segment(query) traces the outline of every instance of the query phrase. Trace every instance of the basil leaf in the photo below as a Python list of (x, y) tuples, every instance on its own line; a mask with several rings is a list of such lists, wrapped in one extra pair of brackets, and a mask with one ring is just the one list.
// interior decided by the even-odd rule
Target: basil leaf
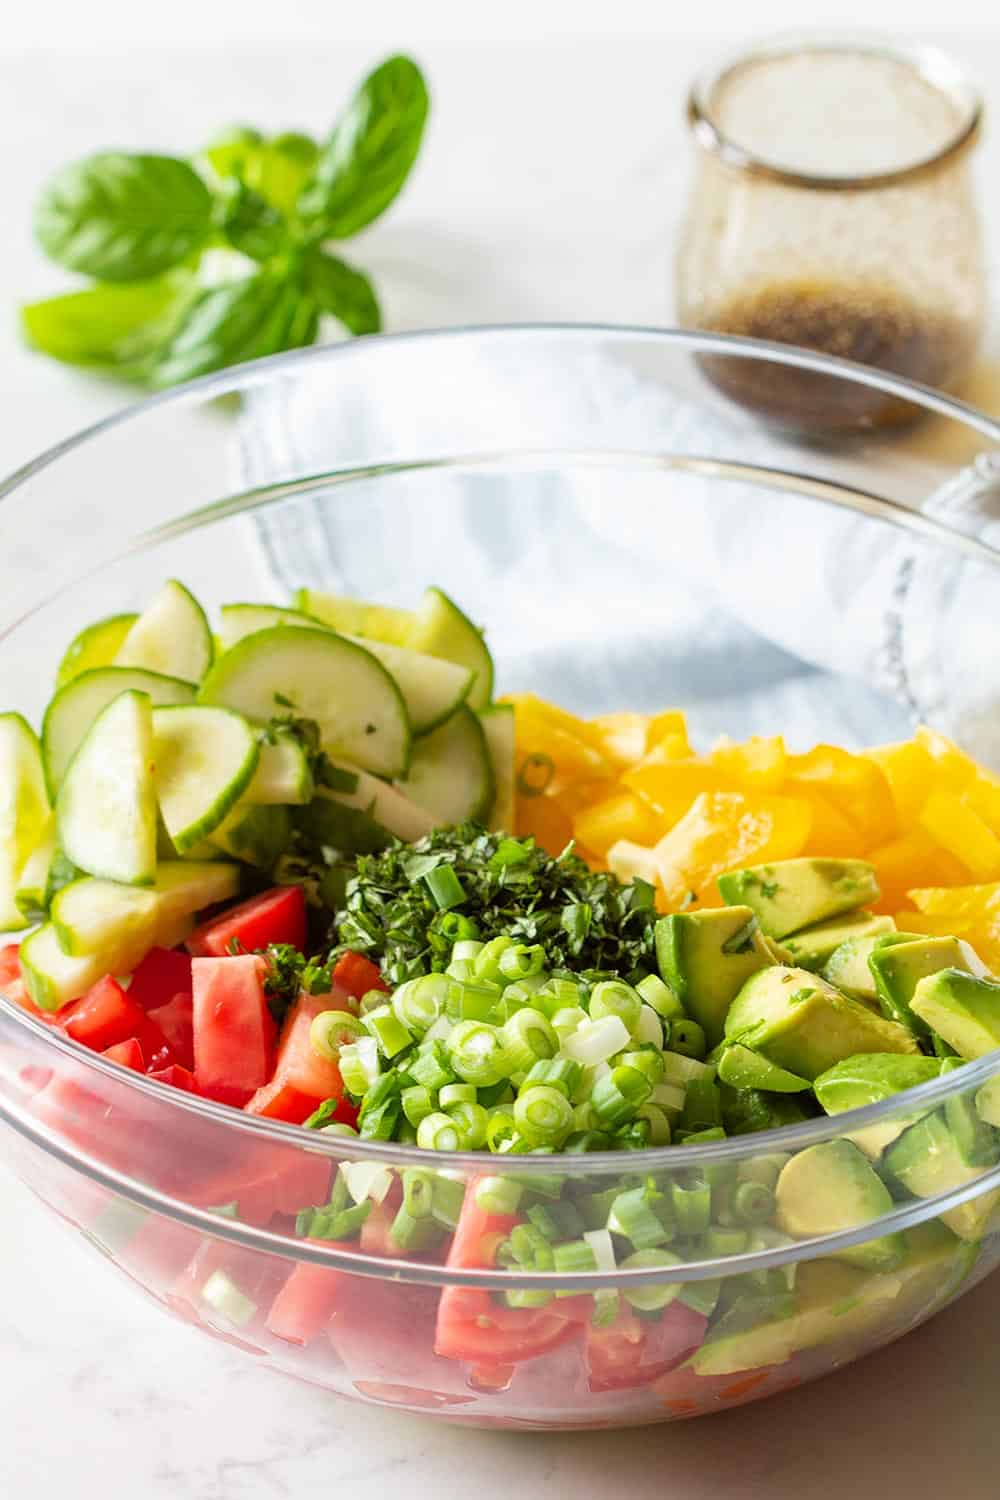
[(378, 217), (400, 192), (418, 154), (429, 107), (428, 92), (419, 67), (406, 56), (395, 56), (385, 61), (365, 79), (319, 155), (313, 175), (303, 188), (297, 203), (298, 216), (323, 237), (348, 238)]
[(267, 141), (255, 131), (237, 129), (204, 152), (207, 163), (221, 180), (235, 179), (243, 183), (286, 218), (293, 213), (299, 193), (314, 168), (319, 152), (318, 143), (300, 132), (286, 132)]
[(282, 215), (262, 196), (238, 180), (233, 183), (225, 199), (220, 217), (220, 230), (234, 248), (260, 263), (270, 260), (289, 247), (288, 227)]
[(306, 260), (304, 270), (306, 288), (322, 311), (338, 319), (351, 334), (360, 335), (378, 332), (382, 325), (381, 312), (374, 289), (366, 276), (341, 259), (316, 249)]
[(21, 307), (22, 330), (27, 343), (35, 349), (70, 364), (112, 369), (121, 374), (142, 375), (145, 358), (163, 341), (191, 294), (191, 277), (185, 273), (176, 273), (153, 281), (100, 285)]
[(159, 356), (152, 372), (153, 383), (159, 387), (174, 384), (231, 365), (309, 343), (314, 339), (318, 323), (318, 310), (312, 299), (304, 295), (299, 285), (287, 277), (264, 271), (203, 291), (197, 296)]
[(192, 166), (174, 157), (105, 152), (74, 162), (57, 173), (43, 192), (35, 213), (35, 233), (46, 254), (65, 267), (112, 283), (150, 279), (178, 265), (205, 243), (212, 230), (212, 196)]

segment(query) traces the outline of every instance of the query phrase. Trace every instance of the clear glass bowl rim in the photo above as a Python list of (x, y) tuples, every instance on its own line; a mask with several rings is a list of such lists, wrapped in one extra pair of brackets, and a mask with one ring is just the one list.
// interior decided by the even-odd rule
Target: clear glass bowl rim
[[(863, 191), (909, 183), (960, 157), (980, 139), (984, 119), (983, 99), (967, 73), (947, 52), (935, 46), (905, 42), (869, 31), (805, 29), (784, 32), (729, 52), (697, 76), (688, 95), (687, 120), (697, 144), (739, 172), (791, 186), (820, 191)], [(826, 174), (797, 171), (751, 152), (725, 133), (715, 118), (714, 93), (729, 75), (750, 63), (810, 52), (841, 52), (886, 58), (903, 64), (950, 99), (960, 113), (953, 130), (943, 144), (926, 156), (880, 172), (849, 174)]]
[[(358, 1274), (420, 1282), (506, 1288), (558, 1285), (588, 1292), (602, 1287), (663, 1282), (663, 1269), (565, 1274), (454, 1270), (422, 1262), (355, 1255), (227, 1220), (150, 1188), (51, 1135), (0, 1097), (0, 1118), (41, 1149), (131, 1202), (241, 1245)], [(930, 388), (851, 362), (772, 342), (668, 329), (607, 325), (536, 323), (476, 326), (379, 336), (376, 344), (492, 338), (625, 338), (679, 347), (691, 353), (719, 353), (811, 370), (898, 396), (939, 415), (947, 416), (1000, 444), (1000, 423), (973, 407)], [(764, 1152), (800, 1149), (892, 1118), (904, 1106), (930, 1108), (980, 1085), (997, 1073), (1000, 1049), (950, 1074), (860, 1110), (717, 1143), (649, 1148), (634, 1159), (650, 1172), (738, 1160)], [(167, 1110), (182, 1110), (225, 1127), (337, 1159), (346, 1154), (343, 1138), (303, 1131), (301, 1127), (252, 1116), (162, 1085), (117, 1066), (46, 1027), (0, 994), (0, 1015), (82, 1066), (149, 1097)], [(135, 403), (51, 447), (0, 483), (0, 499), (9, 499), (36, 474), (118, 425), (134, 421), (156, 406), (187, 404), (254, 387), (307, 362), (347, 359), (365, 340), (296, 351), (229, 368)], [(672, 1280), (701, 1280), (815, 1258), (921, 1222), (1000, 1185), (1000, 1165), (964, 1187), (904, 1206), (861, 1228), (798, 1242), (790, 1248), (687, 1263), (670, 1270)], [(816, 492), (823, 503), (869, 508), (856, 502), (872, 501), (884, 518), (931, 536), (946, 545), (1000, 562), (1000, 554), (946, 525), (884, 499), (825, 480)], [(190, 529), (296, 489), (296, 480), (279, 483), (201, 508), (136, 537), (126, 551)], [(345, 483), (394, 472), (451, 464), (458, 466), (547, 456), (545, 450), (519, 450), (505, 454), (444, 456), (346, 467), (301, 483), (329, 478)], [(579, 1179), (608, 1176), (625, 1170), (622, 1152), (567, 1157), (559, 1153), (518, 1157), (518, 1176), (558, 1172)], [(350, 1157), (400, 1167), (429, 1167), (429, 1153), (408, 1145), (350, 1139)], [(436, 1164), (477, 1176), (497, 1169), (498, 1157), (477, 1152), (458, 1152), (432, 1157)], [(558, 452), (554, 456), (621, 462), (655, 456), (644, 450)]]

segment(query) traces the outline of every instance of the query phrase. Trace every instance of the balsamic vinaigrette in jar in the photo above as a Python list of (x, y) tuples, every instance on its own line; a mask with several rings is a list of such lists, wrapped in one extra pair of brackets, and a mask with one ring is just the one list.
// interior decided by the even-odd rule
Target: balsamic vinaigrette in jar
[[(694, 88), (690, 115), (700, 143), (706, 146), (678, 259), (678, 304), (682, 326), (798, 345), (941, 388), (954, 387), (972, 364), (985, 317), (985, 282), (978, 224), (964, 149), (975, 138), (979, 102), (954, 68), (935, 54), (896, 53), (853, 42), (788, 42), (738, 61)], [(702, 357), (703, 369), (727, 395), (771, 421), (816, 434), (900, 423), (917, 414), (909, 402), (812, 372), (722, 355)]]

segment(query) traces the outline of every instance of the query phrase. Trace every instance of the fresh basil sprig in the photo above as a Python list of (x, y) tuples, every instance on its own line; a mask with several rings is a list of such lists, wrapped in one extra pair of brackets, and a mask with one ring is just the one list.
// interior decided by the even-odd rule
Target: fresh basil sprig
[(211, 144), (194, 163), (172, 156), (103, 152), (61, 168), (42, 193), (35, 214), (35, 237), (52, 260), (93, 280), (89, 287), (22, 307), (22, 329), (29, 345), (64, 362), (95, 367), (160, 388), (239, 362), (313, 343), (326, 316), (335, 319), (353, 336), (376, 332), (383, 326), (378, 301), (368, 276), (332, 252), (330, 243), (349, 238), (375, 220), (399, 194), (420, 151), (429, 105), (426, 85), (417, 64), (403, 55), (383, 61), (362, 83), (324, 145), (296, 131), (268, 138), (244, 127)]

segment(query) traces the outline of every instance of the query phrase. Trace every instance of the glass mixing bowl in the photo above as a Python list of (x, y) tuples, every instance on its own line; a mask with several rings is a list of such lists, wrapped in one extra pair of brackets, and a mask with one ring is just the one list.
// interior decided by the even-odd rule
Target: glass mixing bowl
[[(275, 598), (298, 582), (408, 605), (431, 580), (458, 597), (488, 629), (502, 691), (537, 690), (580, 712), (686, 706), (696, 736), (785, 732), (796, 749), (824, 739), (853, 745), (905, 736), (918, 716), (955, 735), (998, 770), (996, 454), (1000, 425), (946, 398), (884, 375), (790, 349), (719, 337), (609, 329), (535, 327), (386, 338), (266, 360), (155, 398), (45, 454), (5, 485), (0, 635), (4, 703), (38, 720), (62, 645), (88, 619), (136, 607), (165, 576), (181, 576), (210, 607), (231, 599)], [(162, 1305), (268, 1365), (346, 1396), (480, 1425), (582, 1428), (661, 1421), (751, 1401), (831, 1370), (903, 1334), (988, 1273), (1000, 1259), (1000, 1166), (937, 1161), (935, 1129), (974, 1100), (1000, 1066), (996, 1054), (871, 1108), (770, 1133), (641, 1153), (506, 1159), (498, 1189), (499, 1159), (342, 1139), (244, 1115), (122, 1070), (0, 999), (0, 1105), (7, 1160), (54, 1213)], [(663, 1265), (527, 1273), (477, 1265), (480, 1236), (506, 1233), (511, 1194), (570, 1205), (586, 1224), (593, 1197), (631, 1178), (660, 1192), (683, 1233), (746, 1182), (769, 1184), (787, 1156), (846, 1139), (875, 1153), (916, 1122), (927, 1122), (927, 1150), (877, 1218), (804, 1240), (721, 1220), (705, 1254)], [(909, 403), (926, 422), (915, 439), (863, 435), (848, 447), (806, 446), (728, 402), (705, 374), (704, 361), (721, 355), (754, 371), (775, 363)], [(391, 1203), (404, 1173), (434, 1167), (436, 1209), (446, 1221), (466, 1193), (483, 1209), (460, 1269), (432, 1256), (395, 1256), (376, 1226), (343, 1246), (296, 1235), (297, 1212), (326, 1200), (334, 1163), (348, 1161)]]

